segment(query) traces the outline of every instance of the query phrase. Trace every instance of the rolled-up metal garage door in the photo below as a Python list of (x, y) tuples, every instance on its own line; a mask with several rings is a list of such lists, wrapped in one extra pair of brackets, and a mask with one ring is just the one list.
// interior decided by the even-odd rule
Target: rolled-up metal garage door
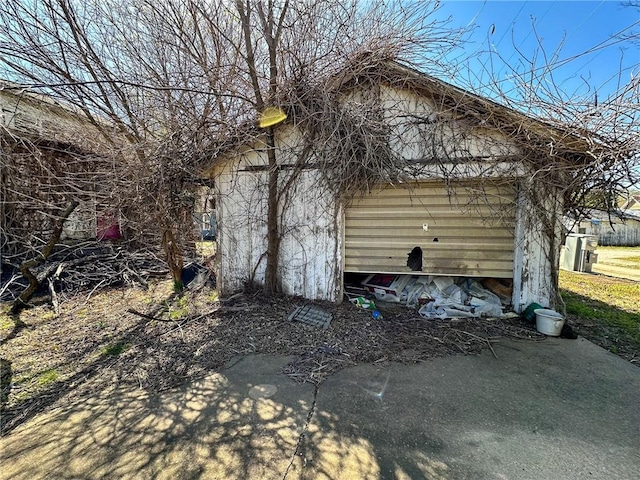
[[(345, 272), (409, 273), (421, 262), (421, 270), (412, 273), (477, 277), (513, 278), (515, 206), (513, 189), (489, 189), (475, 190), (471, 185), (448, 190), (443, 183), (421, 183), (405, 187), (387, 187), (364, 197), (355, 199), (345, 211)], [(412, 268), (406, 265), (412, 253)]]

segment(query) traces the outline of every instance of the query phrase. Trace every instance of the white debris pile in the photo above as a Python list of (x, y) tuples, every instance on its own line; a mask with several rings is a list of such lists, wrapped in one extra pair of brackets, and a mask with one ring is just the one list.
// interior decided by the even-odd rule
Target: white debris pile
[(436, 319), (485, 316), (494, 317), (503, 317), (503, 302), (508, 304), (508, 299), (497, 295), (485, 287), (476, 279), (460, 277), (461, 278), (432, 276), (428, 275), (420, 276), (381, 274), (375, 274), (370, 276), (362, 282), (362, 286), (379, 300), (388, 302), (401, 303), (413, 308), (418, 308), (421, 316), (428, 319)]

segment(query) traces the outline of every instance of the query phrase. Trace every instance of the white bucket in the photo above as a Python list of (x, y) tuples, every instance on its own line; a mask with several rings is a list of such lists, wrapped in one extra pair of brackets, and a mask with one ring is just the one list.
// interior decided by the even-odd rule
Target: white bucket
[(536, 327), (537, 331), (549, 336), (559, 336), (565, 323), (564, 317), (559, 313), (549, 309), (535, 309), (534, 312), (536, 315)]

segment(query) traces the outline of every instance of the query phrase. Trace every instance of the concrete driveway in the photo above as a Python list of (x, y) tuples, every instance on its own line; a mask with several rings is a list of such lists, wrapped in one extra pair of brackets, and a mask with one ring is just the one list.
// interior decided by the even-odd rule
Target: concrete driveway
[(364, 479), (583, 479), (637, 479), (640, 468), (640, 369), (584, 340), (549, 339), (539, 342), (502, 340), (494, 346), (498, 359), (488, 352), (478, 356), (453, 356), (411, 365), (390, 364), (357, 366), (335, 374), (319, 387), (295, 384), (279, 372), (287, 357), (244, 356), (224, 371), (183, 388), (157, 395), (115, 390), (36, 417), (1, 439), (1, 479), (77, 478), (204, 479)]

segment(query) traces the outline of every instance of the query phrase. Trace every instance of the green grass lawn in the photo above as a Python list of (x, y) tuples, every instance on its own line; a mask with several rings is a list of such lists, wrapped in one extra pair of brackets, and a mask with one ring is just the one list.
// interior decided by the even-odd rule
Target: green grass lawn
[(578, 333), (600, 345), (633, 361), (640, 362), (640, 283), (633, 281), (604, 276), (560, 271), (560, 290), (565, 303), (569, 321), (576, 329)]

